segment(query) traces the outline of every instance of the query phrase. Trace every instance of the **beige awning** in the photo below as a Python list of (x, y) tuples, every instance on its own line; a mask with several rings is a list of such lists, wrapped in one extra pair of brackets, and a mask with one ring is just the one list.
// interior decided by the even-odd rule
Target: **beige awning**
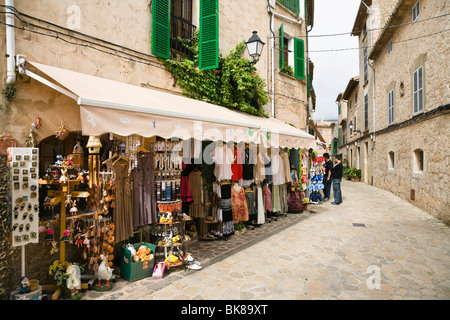
[(185, 139), (236, 141), (240, 141), (260, 143), (266, 141), (272, 146), (303, 148), (308, 148), (315, 144), (314, 137), (277, 119), (270, 119), (253, 116), (209, 103), (152, 89), (137, 86), (54, 67), (34, 62), (27, 62), (25, 73), (51, 87), (76, 100), (80, 108), (82, 135), (99, 135), (107, 133), (112, 133), (122, 136), (128, 136), (134, 134), (146, 137), (159, 136), (168, 139), (174, 137)]

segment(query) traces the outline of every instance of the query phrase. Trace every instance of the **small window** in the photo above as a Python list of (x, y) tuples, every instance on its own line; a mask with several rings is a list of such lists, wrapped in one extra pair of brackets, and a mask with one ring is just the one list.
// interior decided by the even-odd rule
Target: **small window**
[(366, 34), (367, 32), (367, 28), (366, 21), (363, 26), (362, 34), (363, 32), (363, 38)]
[(363, 50), (364, 60), (364, 82), (367, 82), (368, 80), (368, 58), (367, 45), (365, 45)]
[(420, 0), (418, 0), (416, 4), (414, 6), (412, 10), (412, 19), (414, 23), (420, 15)]
[(388, 44), (388, 54), (389, 56), (392, 51), (393, 43), (392, 39), (391, 39)]
[(368, 95), (367, 93), (364, 97), (364, 126), (365, 130), (367, 130), (369, 129), (368, 120)]
[(423, 81), (423, 68), (421, 65), (413, 74), (413, 110), (414, 114), (418, 113), (422, 111), (423, 111), (424, 105)]
[(417, 173), (422, 173), (424, 170), (424, 154), (423, 150), (419, 149), (417, 149), (414, 151), (413, 160), (413, 171)]
[(355, 92), (354, 99), (356, 105), (358, 98), (358, 92)]
[(392, 151), (388, 153), (388, 169), (394, 169), (395, 167), (395, 155), (393, 151)]
[(353, 108), (352, 107), (352, 100), (350, 100), (348, 101), (349, 109)]
[(394, 90), (390, 90), (388, 94), (388, 107), (389, 121), (389, 125), (394, 123)]

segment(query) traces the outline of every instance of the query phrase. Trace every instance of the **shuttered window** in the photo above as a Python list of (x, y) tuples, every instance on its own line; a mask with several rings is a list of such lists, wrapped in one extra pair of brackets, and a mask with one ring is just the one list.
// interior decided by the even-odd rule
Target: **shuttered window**
[(285, 53), (284, 40), (284, 24), (281, 24), (280, 28), (279, 29), (279, 48), (280, 46), (279, 55), (279, 68), (280, 70), (284, 68), (284, 61), (285, 61), (284, 57)]
[(413, 105), (414, 109), (413, 110), (414, 114), (418, 113), (422, 111), (423, 111), (424, 106), (423, 91), (423, 68), (421, 65), (413, 74)]
[(294, 41), (295, 62), (295, 77), (299, 79), (305, 79), (305, 69), (304, 48), (304, 40), (295, 38)]
[(365, 130), (368, 130), (369, 126), (368, 121), (368, 95), (367, 93), (364, 97), (364, 126)]
[(152, 54), (165, 59), (170, 59), (170, 0), (153, 0), (152, 7)]
[(299, 0), (278, 0), (276, 1), (282, 4), (282, 5), (298, 16), (300, 12), (300, 4)]
[(199, 68), (205, 70), (214, 69), (219, 67), (219, 35), (218, 0), (200, 0), (200, 11), (199, 46)]
[(390, 90), (388, 94), (388, 104), (389, 122), (387, 123), (392, 124), (394, 123), (394, 90)]

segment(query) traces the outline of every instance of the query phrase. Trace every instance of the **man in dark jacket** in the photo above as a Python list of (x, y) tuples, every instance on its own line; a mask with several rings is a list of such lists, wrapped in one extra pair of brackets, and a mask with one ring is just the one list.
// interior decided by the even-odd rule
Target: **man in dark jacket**
[(330, 196), (331, 188), (331, 182), (332, 184), (331, 177), (331, 169), (333, 168), (333, 164), (328, 153), (324, 153), (323, 156), (325, 160), (325, 166), (324, 164), (325, 169), (323, 181), (324, 187), (324, 201), (329, 200)]
[(343, 170), (343, 166), (339, 155), (335, 155), (335, 163), (336, 163), (332, 169), (331, 170), (331, 178), (333, 186), (334, 203), (333, 201), (331, 205), (338, 205), (343, 202), (342, 201), (342, 197), (340, 185), (341, 183)]

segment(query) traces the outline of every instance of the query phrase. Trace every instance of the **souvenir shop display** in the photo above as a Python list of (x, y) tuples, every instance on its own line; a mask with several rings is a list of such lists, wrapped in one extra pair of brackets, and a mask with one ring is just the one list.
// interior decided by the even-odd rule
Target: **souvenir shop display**
[(301, 189), (298, 182), (298, 177), (294, 166), (292, 166), (291, 177), (292, 177), (292, 181), (289, 188), (288, 195), (288, 212), (291, 213), (302, 213), (304, 208), (302, 200)]
[(314, 162), (313, 166), (310, 171), (311, 173), (309, 192), (310, 192), (309, 197), (309, 202), (314, 204), (318, 204), (322, 200), (322, 196), (320, 192), (320, 191), (324, 189), (323, 178), (323, 174), (324, 172), (323, 167), (320, 162)]
[(9, 153), (10, 181), (12, 188), (10, 188), (11, 212), (12, 247), (27, 245), (29, 243), (39, 243), (39, 184), (38, 171), (39, 165), (38, 152), (38, 148), (21, 148), (15, 147), (8, 149)]
[[(191, 239), (208, 240), (227, 240), (233, 235), (242, 234), (241, 230), (253, 230), (268, 222), (277, 221), (278, 216), (303, 212), (303, 178), (308, 172), (300, 165), (299, 171), (291, 170), (290, 152), (282, 148), (264, 149), (264, 145), (214, 142), (213, 148), (209, 149), (212, 163), (195, 163), (192, 151), (183, 158), (182, 143), (157, 137), (145, 138), (136, 136), (120, 137), (112, 135), (90, 136), (84, 149), (82, 140), (73, 135), (68, 139), (66, 129), (61, 126), (56, 134), (60, 140), (73, 141), (74, 145), (66, 155), (60, 148), (56, 156), (46, 156), (44, 172), (38, 177), (39, 148), (10, 148), (11, 198), (14, 202), (11, 211), (11, 222), (13, 246), (39, 242), (39, 232), (43, 233), (41, 239), (49, 249), (44, 252), (51, 258), (49, 270), (64, 276), (56, 285), (40, 284), (42, 289), (55, 291), (51, 299), (56, 299), (68, 288), (72, 300), (80, 299), (82, 290), (110, 291), (117, 274), (130, 282), (149, 277), (160, 280), (171, 268), (182, 267), (191, 270), (201, 270), (203, 266), (188, 253)], [(80, 274), (80, 269), (66, 261), (66, 253), (83, 261), (87, 274)], [(320, 189), (320, 165), (314, 165), (310, 184)], [(314, 203), (318, 191), (310, 189), (310, 202)], [(211, 142), (201, 141), (203, 155)], [(135, 237), (139, 230), (141, 239)]]
[(185, 233), (186, 225), (184, 224), (192, 219), (189, 216), (183, 213), (179, 210), (174, 210), (173, 213), (167, 212), (159, 212), (159, 222), (152, 225), (151, 232), (151, 238), (155, 244), (155, 251), (154, 255), (157, 261), (165, 261), (167, 269), (174, 267), (180, 266), (184, 264), (184, 256), (188, 249), (188, 243), (190, 239)]
[(148, 277), (152, 275), (153, 268), (155, 264), (155, 250), (156, 246), (152, 244), (145, 242), (142, 242), (133, 244), (128, 243), (127, 245), (122, 247), (121, 254), (121, 261), (120, 268), (121, 276), (126, 280), (131, 282), (142, 279)]

